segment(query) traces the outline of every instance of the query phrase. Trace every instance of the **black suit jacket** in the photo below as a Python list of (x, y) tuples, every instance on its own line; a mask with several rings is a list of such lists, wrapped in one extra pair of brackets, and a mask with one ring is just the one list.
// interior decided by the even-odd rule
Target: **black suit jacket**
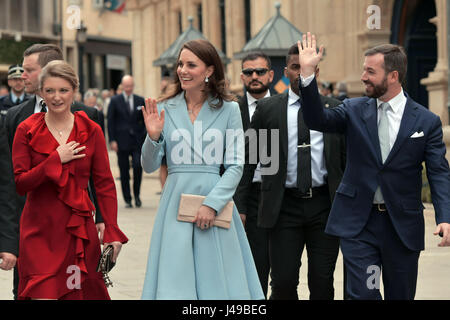
[(13, 107), (20, 104), (25, 102), (33, 98), (33, 96), (25, 93), (24, 98), (21, 103), (17, 104), (12, 102), (11, 93), (8, 95), (0, 98), (0, 118), (4, 118), (5, 117), (8, 110)]
[(25, 102), (33, 98), (33, 96), (26, 93), (25, 94), (23, 100), (22, 99), (21, 103), (13, 103), (11, 93), (9, 95), (5, 96), (0, 99), (0, 111), (6, 111), (15, 106)]
[(17, 237), (18, 231), (18, 220), (16, 215), (15, 202), (15, 187), (13, 173), (11, 163), (11, 157), (8, 145), (7, 137), (3, 123), (0, 123), (0, 252), (6, 252), (18, 255), (18, 241)]
[[(258, 212), (258, 226), (265, 228), (272, 228), (277, 222), (284, 194), (287, 171), (287, 150), (288, 146), (287, 115), (288, 92), (282, 94), (262, 99), (257, 102), (257, 107), (251, 122), (250, 127), (258, 132), (259, 129), (267, 129), (267, 154), (271, 154), (273, 149), (278, 149), (272, 147), (270, 138), (275, 129), (279, 131), (279, 138), (277, 142), (279, 151), (279, 167), (276, 173), (272, 175), (262, 175), (261, 194), (260, 202)], [(328, 173), (328, 184), (331, 201), (333, 200), (336, 190), (342, 178), (345, 167), (345, 140), (343, 135), (337, 134), (330, 134), (324, 133), (324, 154), (326, 166)], [(256, 167), (256, 163), (249, 164), (250, 157), (256, 155), (249, 155), (250, 145), (255, 146), (259, 145), (258, 133), (255, 139), (246, 135), (246, 162), (243, 175), (234, 197), (235, 203), (240, 213), (247, 213), (247, 207), (246, 200), (248, 196), (254, 173)], [(339, 105), (339, 101), (331, 98), (321, 97), (324, 106), (333, 107)], [(261, 164), (261, 168), (270, 167), (271, 163), (266, 164)], [(259, 154), (256, 156), (259, 162)]]
[(251, 121), (248, 108), (248, 100), (246, 95), (243, 95), (245, 96), (240, 97), (238, 101), (241, 113), (241, 117), (243, 126), (244, 133), (250, 126)]
[[(36, 102), (36, 97), (33, 98), (21, 104), (9, 109), (4, 120), (4, 126), (8, 140), (9, 150), (11, 153), (14, 137), (18, 125), (32, 115), (33, 115)], [(80, 111), (84, 111), (90, 119), (98, 123), (98, 111), (94, 108), (87, 107), (79, 103), (74, 103), (71, 108), (71, 112)], [(15, 191), (15, 185), (13, 182), (13, 188), (15, 196), (15, 210), (16, 208), (15, 216), (17, 220), (17, 225), (26, 200), (26, 196), (19, 196)], [(89, 192), (96, 208), (96, 223), (104, 222), (97, 204), (94, 188), (90, 188)], [(18, 245), (18, 231), (14, 240)], [(12, 162), (11, 157), (9, 157), (10, 167)], [(92, 181), (89, 185), (93, 186)], [(1, 211), (0, 214), (4, 214)], [(13, 229), (13, 226), (9, 227)]]
[[(238, 102), (240, 110), (242, 123), (244, 132), (250, 127), (250, 119), (248, 107), (248, 101), (246, 95), (243, 96), (238, 98)], [(225, 171), (225, 169), (223, 165), (223, 163), (220, 168), (220, 175), (222, 176)]]
[(131, 112), (129, 106), (126, 102), (123, 94), (112, 97), (108, 109), (108, 113), (107, 115), (109, 142), (116, 141), (118, 145), (119, 150), (130, 150), (137, 147), (140, 148), (145, 140), (146, 130), (141, 108), (145, 103), (144, 98), (133, 93), (133, 112)]

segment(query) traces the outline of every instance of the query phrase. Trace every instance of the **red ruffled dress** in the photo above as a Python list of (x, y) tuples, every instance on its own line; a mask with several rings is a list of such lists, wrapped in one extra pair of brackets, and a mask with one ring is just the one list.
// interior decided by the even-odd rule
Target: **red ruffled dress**
[(19, 299), (110, 299), (108, 292), (101, 275), (96, 269), (101, 252), (100, 244), (93, 217), (95, 208), (90, 199), (87, 190), (89, 179), (92, 175), (99, 206), (105, 224), (104, 243), (116, 241), (125, 243), (129, 240), (120, 230), (117, 224), (117, 201), (115, 184), (110, 169), (105, 140), (100, 126), (90, 120), (83, 111), (74, 113), (74, 125), (67, 142), (76, 141), (87, 148), (83, 151), (87, 156), (62, 164), (56, 149), (59, 145), (47, 127), (44, 118), (45, 113), (34, 114), (18, 126), (14, 140), (12, 153), (17, 193), (28, 196), (20, 221), (20, 238), (18, 263), (19, 275)]

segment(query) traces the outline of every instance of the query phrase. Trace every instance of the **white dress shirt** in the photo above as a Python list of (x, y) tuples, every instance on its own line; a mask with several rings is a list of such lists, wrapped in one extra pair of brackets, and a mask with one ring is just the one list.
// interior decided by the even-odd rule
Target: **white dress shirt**
[(379, 124), (380, 118), (380, 113), (382, 112), (380, 106), (383, 102), (389, 103), (390, 107), (386, 110), (388, 120), (389, 130), (389, 135), (390, 149), (392, 149), (397, 137), (403, 115), (405, 108), (407, 100), (406, 95), (405, 97), (404, 93), (402, 89), (401, 92), (389, 101), (382, 101), (377, 98), (377, 124)]
[(15, 105), (17, 102), (18, 101), (22, 101), (24, 99), (25, 93), (23, 93), (19, 96), (16, 96), (11, 90), (11, 100)]
[[(252, 95), (247, 92), (246, 93), (247, 100), (248, 104), (249, 118), (251, 120), (254, 113), (256, 109), (258, 99), (255, 99)], [(253, 183), (258, 182), (262, 182), (261, 175), (260, 163), (259, 162), (254, 172), (254, 176), (252, 181)], [(270, 97), (270, 92), (268, 89), (266, 95), (262, 98)]]
[(40, 103), (43, 99), (38, 95), (36, 93), (35, 98), (36, 96), (36, 102), (34, 110), (34, 114), (35, 113), (41, 112), (42, 106), (41, 107)]
[[(297, 158), (298, 132), (297, 117), (301, 107), (299, 101), (298, 103), (299, 96), (289, 89), (289, 96), (287, 110), (288, 147), (287, 164), (287, 173), (285, 186), (289, 188), (293, 188), (297, 186)], [(310, 130), (311, 154), (312, 187), (318, 187), (324, 185), (326, 182), (326, 178), (328, 174), (325, 165), (324, 150), (323, 133), (318, 131)]]

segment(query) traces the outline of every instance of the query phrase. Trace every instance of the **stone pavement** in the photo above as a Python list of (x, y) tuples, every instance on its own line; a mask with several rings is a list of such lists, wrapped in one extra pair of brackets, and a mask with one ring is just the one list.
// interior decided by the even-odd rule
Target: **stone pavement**
[[(116, 153), (110, 152), (111, 166), (118, 192), (119, 211), (118, 218), (119, 226), (130, 240), (127, 244), (123, 246), (116, 267), (110, 272), (110, 277), (114, 284), (109, 290), (112, 299), (121, 300), (140, 299), (147, 262), (147, 258), (153, 224), (159, 201), (159, 194), (160, 188), (158, 171), (152, 174), (144, 174), (141, 191), (141, 199), (144, 205), (140, 208), (125, 209), (124, 202), (121, 195)], [(440, 238), (433, 236), (433, 232), (435, 228), (434, 213), (431, 205), (426, 205), (425, 215), (426, 229), (426, 249), (420, 255), (416, 299), (450, 299), (450, 247), (443, 248), (437, 247)], [(11, 290), (12, 286), (12, 272), (0, 271), (0, 300), (12, 300)], [(302, 267), (300, 273), (299, 296), (300, 300), (307, 300), (309, 296), (307, 284), (307, 268), (306, 251), (302, 258)], [(339, 253), (335, 274), (335, 299), (341, 300), (343, 296), (342, 284), (343, 280), (343, 268), (342, 255)]]

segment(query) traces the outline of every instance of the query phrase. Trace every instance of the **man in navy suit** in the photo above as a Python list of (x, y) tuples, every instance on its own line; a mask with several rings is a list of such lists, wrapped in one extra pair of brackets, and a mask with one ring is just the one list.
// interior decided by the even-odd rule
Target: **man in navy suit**
[(419, 254), (424, 248), (424, 227), (423, 206), (421, 201), (422, 173), (422, 161), (425, 163), (435, 211), (437, 227), (434, 234), (444, 236), (438, 246), (450, 246), (450, 170), (445, 156), (446, 152), (440, 118), (417, 103), (402, 91), (402, 83), (406, 76), (407, 57), (402, 48), (392, 44), (381, 45), (366, 51), (361, 81), (365, 84), (366, 97), (347, 99), (338, 108), (324, 109), (320, 102), (314, 71), (322, 56), (323, 48), (317, 51), (315, 37), (308, 33), (298, 44), (300, 52), (301, 78), (300, 90), (304, 103), (303, 111), (306, 124), (313, 130), (345, 133), (347, 141), (347, 161), (343, 179), (337, 190), (325, 232), (341, 237), (341, 247), (347, 272), (348, 298), (353, 299), (381, 299), (377, 278), (382, 270), (385, 299), (414, 299), (416, 288)]
[(145, 139), (146, 131), (141, 110), (142, 106), (145, 104), (143, 97), (133, 94), (134, 86), (134, 81), (131, 75), (125, 75), (122, 79), (123, 92), (111, 98), (107, 116), (109, 140), (111, 149), (117, 153), (120, 173), (122, 192), (127, 208), (132, 208), (132, 201), (130, 189), (130, 155), (132, 159), (133, 175), (133, 189), (136, 207), (140, 207), (142, 204), (139, 196), (142, 176), (142, 168), (140, 162), (142, 145)]

